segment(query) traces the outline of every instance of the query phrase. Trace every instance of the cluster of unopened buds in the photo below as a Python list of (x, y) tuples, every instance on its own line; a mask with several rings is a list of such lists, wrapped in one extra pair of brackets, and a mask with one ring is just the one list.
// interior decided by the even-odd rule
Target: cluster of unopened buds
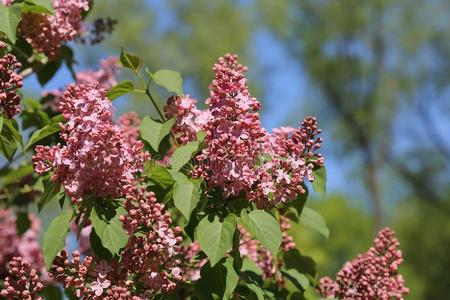
[(14, 257), (9, 264), (9, 275), (5, 278), (4, 287), (0, 292), (0, 296), (9, 299), (38, 300), (44, 299), (40, 296), (39, 297), (39, 292), (43, 289), (44, 285), (39, 279), (39, 276), (37, 270), (33, 269), (30, 264), (26, 262), (20, 257)]
[(27, 214), (31, 225), (25, 232), (20, 235), (16, 225), (17, 219), (12, 210), (8, 209), (0, 209), (0, 245), (2, 245), (0, 248), (0, 277), (4, 277), (8, 271), (8, 262), (14, 257), (21, 257), (24, 261), (28, 263), (43, 276), (44, 280), (46, 275), (43, 256), (39, 243), (40, 231), (40, 222), (38, 218), (31, 214)]
[[(21, 63), (17, 61), (16, 57), (11, 54), (6, 54), (0, 58), (0, 112), (8, 118), (12, 118), (20, 112), (20, 97), (17, 92), (17, 89), (22, 88), (23, 84), (23, 77), (15, 72), (22, 67)], [(6, 47), (6, 44), (0, 41), (0, 50)]]
[[(94, 70), (90, 70), (80, 71), (75, 74), (77, 84), (87, 84), (96, 83), (100, 87), (108, 90), (117, 84), (117, 78), (119, 71), (119, 67), (118, 58), (114, 56), (110, 56), (110, 57), (100, 60), (100, 65), (98, 69)], [(64, 94), (64, 89), (53, 89), (55, 90), (45, 91), (43, 94), (44, 97), (49, 98), (45, 104), (51, 109), (56, 112), (58, 112), (60, 103), (63, 98)]]
[[(122, 258), (120, 262), (114, 261), (108, 262), (89, 255), (82, 259), (79, 250), (72, 253), (73, 258), (69, 259), (66, 251), (62, 251), (54, 261), (50, 272), (55, 281), (63, 283), (65, 288), (71, 288), (75, 290), (75, 295), (80, 298), (97, 299), (147, 299), (161, 292), (165, 294), (170, 293), (176, 288), (176, 283), (182, 280), (181, 260), (177, 258), (181, 248), (181, 228), (172, 226), (171, 214), (164, 212), (164, 206), (157, 201), (153, 192), (148, 192), (144, 186), (137, 186), (129, 185), (126, 189), (126, 197), (124, 206), (128, 214), (120, 216), (123, 227), (129, 234), (128, 242), (120, 254)], [(143, 288), (136, 291), (137, 285)], [(124, 298), (117, 298), (118, 294)]]
[(381, 299), (385, 300), (392, 299), (402, 300), (409, 291), (404, 285), (404, 280), (402, 275), (398, 274), (398, 269), (403, 260), (398, 241), (393, 230), (386, 228), (379, 231), (377, 236), (374, 241), (374, 245), (365, 253), (357, 256), (354, 260), (346, 263), (338, 273), (334, 282), (330, 277), (325, 277), (320, 280), (319, 290), (323, 297), (329, 298), (346, 299)]
[(27, 13), (23, 16), (19, 26), (19, 30), (22, 36), (38, 51), (44, 54), (51, 59), (56, 58), (63, 43), (74, 39), (81, 29), (82, 11), (89, 11), (89, 0), (53, 0), (52, 2), (55, 13), (51, 15), (40, 13)]
[(106, 96), (106, 90), (95, 84), (78, 84), (69, 86), (62, 99), (59, 107), (62, 114), (67, 121), (62, 127), (60, 136), (65, 141), (65, 145), (58, 145), (51, 147), (40, 145), (36, 147), (36, 153), (33, 158), (33, 165), (36, 172), (40, 174), (52, 171), (51, 180), (63, 183), (66, 192), (74, 202), (80, 202), (85, 195), (94, 194), (100, 197), (108, 197), (117, 198), (122, 196), (126, 185), (134, 182), (134, 175), (142, 170), (144, 161), (149, 158), (149, 154), (143, 150), (144, 143), (123, 132), (121, 127), (115, 124), (112, 119), (112, 103)]

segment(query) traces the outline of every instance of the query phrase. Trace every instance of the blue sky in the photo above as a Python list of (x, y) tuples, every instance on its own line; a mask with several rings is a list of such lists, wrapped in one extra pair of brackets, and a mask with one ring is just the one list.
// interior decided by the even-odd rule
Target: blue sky
[[(336, 142), (330, 134), (333, 124), (327, 120), (327, 116), (317, 103), (320, 95), (300, 64), (290, 56), (284, 44), (279, 41), (275, 36), (262, 28), (253, 35), (252, 48), (254, 59), (258, 65), (258, 69), (249, 65), (249, 71), (248, 75), (250, 79), (256, 78), (263, 81), (264, 106), (262, 110), (262, 123), (267, 130), (284, 125), (298, 126), (299, 122), (307, 115), (316, 115), (323, 130), (325, 139), (322, 152), (326, 158), (326, 164), (328, 176), (328, 191), (351, 195), (356, 199), (367, 196), (357, 180), (350, 180), (357, 175), (356, 171), (361, 161), (356, 157), (340, 157), (334, 154), (332, 144)], [(398, 151), (409, 148), (414, 142), (427, 140), (427, 133), (419, 126), (421, 121), (417, 117), (412, 107), (404, 107), (401, 115), (397, 122), (396, 129), (399, 133)], [(156, 26), (162, 30), (172, 25), (174, 21), (174, 17), (162, 1), (156, 1), (151, 4), (162, 17), (158, 18), (159, 22)], [(72, 80), (67, 69), (63, 67), (54, 78), (45, 86), (46, 90), (63, 87)], [(439, 136), (444, 136), (450, 129), (448, 117), (432, 110)], [(35, 95), (42, 89), (34, 76), (26, 79), (25, 88), (31, 94)], [(128, 98), (124, 97), (114, 102), (118, 115), (122, 111)], [(82, 57), (77, 58), (81, 63), (75, 70), (81, 70), (98, 67), (82, 64), (87, 60)], [(194, 91), (186, 84), (185, 93), (196, 96)], [(402, 195), (402, 188), (395, 188), (397, 199)], [(100, 47), (96, 46), (89, 51), (105, 51)], [(104, 53), (103, 58), (108, 56), (112, 53)], [(121, 49), (116, 49), (117, 56)], [(262, 70), (262, 74), (255, 74)], [(71, 44), (77, 49), (77, 45)], [(391, 194), (386, 197), (393, 197)]]

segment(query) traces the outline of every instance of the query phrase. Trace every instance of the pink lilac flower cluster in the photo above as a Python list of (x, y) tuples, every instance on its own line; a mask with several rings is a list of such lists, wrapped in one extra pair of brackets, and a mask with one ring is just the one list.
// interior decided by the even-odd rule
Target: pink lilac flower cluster
[(69, 259), (67, 253), (64, 249), (55, 259), (50, 270), (51, 276), (58, 282), (62, 283), (65, 288), (72, 288), (74, 291), (74, 296), (81, 299), (119, 299), (117, 298), (107, 298), (104, 293), (111, 285), (111, 281), (107, 278), (111, 278), (113, 269), (106, 261), (95, 261), (93, 257), (87, 255), (83, 260), (81, 257), (79, 251), (72, 252), (72, 259)]
[(128, 185), (124, 205), (128, 214), (120, 217), (123, 227), (129, 233), (129, 239), (127, 244), (120, 254), (121, 262), (112, 261), (108, 263), (97, 259), (95, 256), (86, 256), (82, 262), (79, 251), (73, 252), (73, 259), (69, 261), (68, 254), (64, 251), (56, 258), (50, 271), (55, 280), (64, 284), (64, 288), (74, 288), (77, 297), (85, 299), (148, 299), (159, 293), (169, 294), (176, 288), (176, 284), (182, 279), (182, 271), (179, 266), (181, 262), (177, 257), (180, 252), (180, 245), (182, 241), (181, 233), (182, 229), (178, 227), (173, 227), (170, 213), (164, 212), (164, 206), (157, 201), (153, 192), (148, 192), (144, 186)]
[(13, 2), (15, 0), (3, 0), (1, 1), (3, 5), (8, 6), (10, 6)]
[(193, 282), (198, 280), (202, 277), (200, 272), (202, 267), (208, 262), (208, 258), (198, 259), (197, 256), (201, 251), (200, 245), (198, 241), (195, 241), (191, 243), (182, 247), (180, 253), (181, 253), (183, 266), (182, 265), (183, 273), (183, 280)]
[(210, 86), (211, 96), (206, 102), (210, 107), (206, 110), (199, 110), (196, 106), (196, 100), (188, 96), (169, 98), (165, 111), (167, 117), (176, 117), (176, 123), (173, 129), (181, 145), (196, 139), (196, 134), (200, 129), (206, 132), (205, 143), (206, 147), (201, 154), (197, 156), (198, 163), (192, 175), (206, 179), (211, 189), (218, 187), (223, 189), (225, 197), (233, 197), (243, 192), (248, 200), (256, 203), (258, 207), (275, 206), (294, 199), (300, 194), (305, 194), (304, 180), (314, 181), (312, 170), (324, 166), (324, 160), (321, 154), (317, 152), (323, 140), (318, 136), (321, 132), (314, 117), (306, 117), (299, 128), (283, 127), (276, 129), (270, 135), (261, 126), (258, 113), (260, 103), (249, 94), (244, 73), (248, 69), (238, 63), (236, 55), (227, 54), (214, 65), (215, 78)]
[[(152, 295), (160, 291), (164, 293), (171, 293), (176, 287), (176, 283), (183, 278), (180, 266), (181, 261), (177, 258), (182, 240), (181, 234), (182, 230), (180, 227), (172, 227), (172, 221), (171, 214), (164, 211), (164, 204), (158, 203), (154, 193), (146, 191), (145, 187), (128, 186), (124, 206), (128, 212), (128, 216), (122, 216), (121, 219), (124, 228), (129, 234), (129, 239), (128, 244), (122, 254), (122, 260), (125, 267), (128, 271), (138, 274), (141, 279), (148, 296)], [(144, 230), (146, 230), (145, 234), (135, 234)]]
[(22, 36), (38, 51), (53, 59), (58, 56), (60, 47), (64, 42), (73, 40), (75, 36), (79, 33), (81, 27), (82, 11), (89, 11), (89, 0), (53, 0), (54, 15), (50, 15), (37, 13), (28, 13), (24, 14), (19, 26), (19, 30)]
[(369, 299), (379, 299), (383, 300), (396, 299), (401, 300), (410, 290), (404, 286), (404, 279), (398, 272), (399, 266), (403, 260), (398, 241), (393, 230), (386, 228), (379, 231), (377, 236), (374, 241), (374, 245), (365, 253), (356, 257), (353, 261), (346, 263), (338, 273), (334, 282), (330, 277), (325, 277), (320, 280), (319, 290), (323, 297), (343, 299), (354, 299), (358, 300)]
[[(264, 279), (273, 278), (275, 277), (280, 286), (284, 284), (284, 278), (276, 270), (282, 267), (282, 260), (278, 260), (278, 264), (276, 265), (272, 253), (260, 243), (260, 241), (253, 239), (250, 233), (246, 229), (241, 226), (238, 226), (239, 231), (241, 236), (239, 250), (242, 257), (246, 257), (256, 263), (262, 271)], [(291, 226), (288, 218), (284, 216), (281, 216), (280, 223), (280, 227), (282, 231), (282, 237), (281, 250), (286, 252), (297, 247), (292, 237), (287, 233)]]
[[(100, 60), (100, 67), (96, 70), (89, 70), (77, 72), (76, 77), (76, 83), (81, 84), (88, 84), (97, 83), (101, 87), (108, 90), (117, 84), (117, 78), (119, 71), (120, 65), (119, 67), (118, 58), (114, 56), (111, 56), (107, 58)], [(53, 111), (57, 112), (59, 108), (59, 104), (64, 94), (64, 89), (57, 89), (49, 91), (43, 93), (43, 96), (51, 96), (52, 98), (47, 104)]]
[(93, 257), (87, 256), (82, 260), (78, 251), (74, 251), (72, 254), (72, 259), (69, 259), (67, 252), (63, 249), (58, 256), (54, 259), (52, 267), (49, 271), (50, 275), (54, 278), (54, 280), (63, 284), (64, 288), (73, 288), (76, 297), (80, 298), (90, 294), (94, 295), (89, 288), (87, 280), (89, 279), (89, 273), (93, 265)]
[(14, 257), (9, 264), (9, 276), (5, 278), (4, 287), (0, 292), (0, 296), (8, 299), (37, 300), (43, 300), (39, 293), (43, 288), (44, 286), (42, 282), (40, 282), (38, 272), (32, 268), (30, 264), (26, 262), (20, 257)]
[(1, 209), (0, 214), (0, 278), (4, 278), (8, 271), (8, 262), (14, 257), (22, 257), (25, 262), (29, 263), (31, 267), (39, 271), (42, 278), (46, 278), (46, 273), (44, 265), (43, 255), (39, 245), (40, 229), (40, 222), (38, 218), (31, 214), (29, 214), (30, 224), (30, 228), (21, 235), (20, 236), (16, 229), (16, 218), (13, 212), (8, 209)]
[(257, 179), (257, 174), (254, 167), (266, 134), (265, 130), (261, 126), (258, 111), (260, 107), (258, 100), (250, 95), (247, 86), (247, 81), (243, 74), (248, 70), (245, 66), (238, 63), (236, 55), (227, 54), (219, 59), (214, 66), (215, 78), (210, 86), (211, 96), (205, 101), (209, 106), (210, 117), (204, 128), (206, 135), (205, 141), (206, 147), (197, 158), (198, 162), (196, 173), (207, 179), (210, 188), (221, 187), (226, 198), (231, 197), (250, 190)]
[(143, 151), (143, 141), (131, 140), (125, 135), (121, 128), (112, 122), (112, 103), (106, 96), (106, 90), (95, 84), (79, 84), (69, 86), (60, 104), (60, 110), (67, 121), (62, 127), (60, 136), (64, 140), (65, 145), (58, 144), (52, 147), (38, 145), (36, 149), (36, 153), (33, 157), (33, 165), (36, 172), (40, 174), (52, 172), (51, 180), (61, 182), (66, 192), (75, 203), (81, 201), (83, 196), (93, 194), (102, 197), (118, 198), (124, 194), (124, 187), (134, 181), (134, 174), (142, 170), (144, 161), (149, 158), (149, 154)]
[(137, 113), (132, 111), (132, 112), (125, 113), (120, 116), (118, 120), (118, 125), (122, 130), (125, 136), (130, 140), (135, 140), (139, 138), (139, 128), (141, 121), (138, 117)]
[[(15, 69), (16, 70), (21, 68), (21, 64), (17, 60), (15, 56), (11, 54), (6, 54), (0, 58), (0, 112), (8, 118), (12, 118), (20, 112), (20, 97), (17, 93), (17, 88), (22, 88), (23, 84), (23, 77), (16, 73)], [(7, 45), (0, 41), (0, 49), (4, 48)]]
[(117, 84), (117, 77), (119, 70), (119, 62), (117, 56), (111, 56), (107, 58), (100, 60), (100, 68), (94, 71), (92, 70), (83, 71), (76, 73), (76, 82), (82, 84), (97, 83), (103, 88), (108, 90), (109, 89)]
[(317, 137), (322, 131), (318, 129), (316, 117), (306, 117), (303, 121), (300, 128), (282, 127), (278, 129), (274, 129), (273, 133), (266, 136), (263, 159), (266, 159), (262, 166), (258, 171), (258, 179), (253, 190), (248, 193), (248, 199), (256, 203), (258, 207), (263, 207), (268, 203), (278, 204), (297, 199), (298, 194), (304, 194), (305, 190), (303, 186), (305, 177), (310, 181), (314, 181), (314, 177), (312, 173), (313, 169), (324, 165), (324, 160), (321, 154), (315, 152), (320, 148), (322, 141), (321, 137)]
[(196, 133), (201, 130), (209, 120), (211, 116), (209, 110), (199, 110), (196, 105), (197, 101), (188, 95), (182, 97), (178, 96), (169, 97), (167, 104), (164, 108), (166, 117), (169, 118), (176, 118), (176, 122), (172, 129), (176, 136), (179, 143), (183, 145), (191, 141), (196, 140)]

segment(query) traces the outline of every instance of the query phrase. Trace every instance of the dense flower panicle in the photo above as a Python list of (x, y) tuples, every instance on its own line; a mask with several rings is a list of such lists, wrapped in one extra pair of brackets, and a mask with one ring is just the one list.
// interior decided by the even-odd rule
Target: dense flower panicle
[(34, 13), (26, 13), (23, 17), (19, 26), (19, 30), (23, 37), (38, 51), (45, 54), (52, 59), (57, 57), (60, 47), (64, 42), (73, 40), (79, 32), (81, 28), (81, 15), (83, 11), (89, 11), (89, 0), (53, 0), (53, 4), (55, 15), (50, 15)]
[(296, 199), (299, 194), (304, 194), (305, 192), (303, 185), (305, 178), (310, 181), (314, 181), (314, 177), (312, 173), (313, 169), (324, 165), (324, 160), (321, 154), (315, 152), (320, 148), (322, 141), (321, 137), (317, 137), (322, 131), (318, 129), (316, 117), (308, 117), (303, 120), (300, 128), (282, 127), (278, 129), (274, 129), (272, 134), (266, 134), (263, 155), (264, 162), (262, 166), (258, 171), (258, 180), (256, 181), (255, 188), (249, 192), (248, 199), (256, 203), (258, 207), (263, 207), (270, 203), (277, 204), (282, 203)]
[(185, 281), (189, 281), (193, 282), (199, 280), (201, 277), (201, 268), (208, 262), (208, 258), (197, 259), (197, 255), (201, 252), (201, 248), (198, 241), (194, 241), (186, 246), (186, 245), (181, 248), (180, 253), (182, 257), (182, 261), (183, 279)]
[(117, 56), (112, 56), (105, 59), (100, 60), (100, 65), (99, 69), (95, 70), (90, 70), (78, 72), (76, 75), (76, 79), (77, 83), (84, 84), (96, 83), (103, 88), (108, 90), (109, 89), (117, 84), (117, 77), (119, 70), (119, 65)]
[(185, 144), (196, 139), (196, 135), (208, 121), (210, 117), (209, 110), (199, 110), (196, 105), (197, 101), (188, 95), (182, 97), (178, 96), (173, 96), (169, 98), (165, 107), (164, 108), (165, 114), (167, 118), (176, 118), (176, 122), (172, 129), (176, 136), (179, 143), (181, 144)]
[(22, 257), (25, 262), (29, 263), (31, 267), (39, 271), (43, 278), (46, 278), (46, 274), (42, 251), (39, 244), (40, 230), (40, 222), (38, 218), (31, 214), (29, 214), (30, 224), (30, 228), (20, 236), (16, 229), (16, 218), (11, 210), (7, 209), (1, 209), (0, 214), (0, 277), (6, 276), (7, 270), (7, 264), (12, 258), (18, 256)]
[[(23, 77), (14, 71), (21, 68), (21, 64), (17, 60), (15, 56), (11, 54), (6, 54), (0, 58), (0, 112), (8, 118), (12, 118), (20, 112), (20, 97), (17, 93), (17, 88), (22, 88), (23, 84)], [(3, 48), (1, 44), (0, 49)]]
[(335, 281), (327, 277), (321, 279), (320, 282), (319, 290), (324, 297), (343, 299), (354, 299), (358, 300), (369, 299), (379, 299), (383, 300), (396, 299), (403, 299), (403, 295), (407, 294), (410, 291), (404, 285), (404, 280), (402, 276), (398, 274), (398, 268), (403, 260), (401, 251), (399, 249), (399, 243), (391, 229), (386, 228), (379, 231), (377, 236), (374, 241), (374, 245), (365, 253), (356, 257), (353, 261), (346, 263), (338, 273)]
[(318, 136), (321, 132), (314, 117), (306, 117), (299, 128), (282, 127), (269, 134), (261, 127), (258, 112), (260, 103), (249, 94), (244, 74), (248, 69), (238, 63), (236, 55), (227, 54), (214, 65), (215, 78), (210, 86), (211, 96), (205, 101), (210, 107), (206, 110), (199, 110), (196, 106), (196, 100), (188, 96), (180, 97), (170, 97), (164, 109), (168, 118), (176, 117), (176, 121), (173, 130), (180, 144), (184, 144), (197, 138), (196, 134), (203, 129), (206, 133), (205, 143), (206, 147), (196, 158), (197, 163), (192, 173), (192, 177), (203, 177), (208, 183), (210, 189), (221, 188), (225, 197), (233, 197), (243, 192), (248, 200), (256, 203), (258, 207), (277, 206), (282, 203), (296, 199), (298, 195), (305, 194), (304, 180), (314, 181), (313, 169), (324, 166), (324, 160), (321, 154), (317, 152), (323, 140)]
[(290, 219), (288, 217), (281, 215), (280, 218), (280, 227), (282, 234), (281, 250), (286, 252), (295, 248), (296, 248), (296, 245), (294, 240), (292, 236), (289, 235), (289, 231), (291, 227)]
[[(96, 83), (102, 88), (108, 90), (112, 87), (117, 84), (117, 78), (119, 71), (118, 57), (112, 56), (108, 57), (108, 58), (100, 60), (100, 67), (96, 70), (91, 70), (81, 71), (76, 73), (76, 83), (81, 84), (89, 84)], [(43, 93), (43, 97), (49, 96), (53, 97), (46, 103), (53, 111), (58, 112), (60, 103), (64, 96), (64, 91), (61, 89), (55, 89)]]
[(89, 273), (93, 267), (93, 259), (91, 256), (87, 256), (82, 260), (78, 251), (74, 251), (72, 254), (72, 259), (69, 259), (67, 252), (63, 249), (58, 256), (54, 259), (52, 267), (49, 272), (56, 281), (62, 283), (65, 288), (73, 288), (75, 292), (75, 297), (81, 298), (84, 296), (94, 296), (96, 293), (88, 288)]
[(248, 68), (239, 64), (236, 55), (227, 54), (219, 59), (214, 66), (215, 78), (210, 86), (211, 96), (206, 100), (211, 116), (204, 128), (206, 132), (205, 142), (207, 146), (197, 158), (199, 163), (195, 174), (207, 177), (210, 188), (219, 187), (223, 189), (225, 197), (230, 197), (246, 191), (250, 190), (257, 177), (254, 166), (264, 140), (265, 131), (261, 126), (258, 111), (260, 107), (258, 100), (252, 97), (247, 88), (247, 81), (244, 75)]
[(137, 113), (135, 112), (129, 112), (121, 115), (118, 120), (118, 125), (122, 130), (124, 134), (128, 139), (133, 140), (137, 140), (139, 137), (139, 128), (141, 121), (138, 117)]
[[(172, 292), (175, 288), (178, 281), (182, 279), (181, 269), (179, 266), (181, 262), (176, 256), (180, 251), (180, 245), (182, 241), (181, 233), (182, 229), (178, 227), (173, 227), (170, 213), (164, 211), (164, 205), (158, 203), (153, 192), (146, 191), (145, 187), (128, 186), (126, 196), (125, 207), (128, 212), (128, 216), (121, 216), (124, 229), (129, 233), (129, 240), (127, 245), (122, 254), (123, 265), (131, 272), (137, 273), (148, 294), (155, 294), (159, 292), (166, 293)], [(139, 235), (134, 234), (145, 228), (149, 232)]]
[(23, 260), (21, 257), (14, 257), (9, 265), (9, 276), (5, 278), (4, 287), (0, 292), (0, 296), (4, 297), (7, 299), (38, 300), (42, 300), (38, 293), (43, 289), (44, 285), (39, 280), (39, 276), (37, 271), (31, 267), (31, 265)]
[(130, 140), (124, 133), (121, 128), (112, 122), (112, 103), (106, 96), (106, 90), (96, 85), (86, 85), (80, 84), (69, 86), (60, 105), (60, 110), (67, 121), (62, 127), (60, 136), (65, 142), (65, 146), (57, 145), (52, 147), (44, 146), (37, 146), (35, 155), (33, 159), (33, 165), (36, 172), (41, 174), (49, 171), (53, 172), (51, 179), (62, 183), (66, 192), (74, 202), (80, 201), (84, 195), (94, 194), (100, 197), (111, 197), (116, 198), (123, 195), (123, 188), (134, 181), (134, 174), (142, 170), (144, 161), (149, 158), (149, 154), (143, 151), (143, 142), (135, 140)]
[(120, 253), (121, 259), (120, 263), (116, 261), (107, 262), (100, 260), (94, 256), (86, 256), (82, 262), (79, 251), (73, 252), (73, 259), (69, 260), (67, 253), (63, 250), (54, 261), (50, 272), (56, 281), (63, 283), (65, 287), (75, 289), (77, 297), (85, 299), (149, 299), (160, 293), (166, 294), (171, 292), (176, 288), (176, 284), (182, 279), (182, 271), (179, 266), (181, 262), (177, 257), (180, 251), (180, 245), (182, 241), (181, 228), (172, 226), (171, 214), (165, 212), (162, 204), (158, 203), (153, 192), (149, 192), (142, 186), (128, 185), (126, 189), (126, 198), (124, 204), (127, 214), (120, 217), (123, 227), (129, 234), (128, 243)]

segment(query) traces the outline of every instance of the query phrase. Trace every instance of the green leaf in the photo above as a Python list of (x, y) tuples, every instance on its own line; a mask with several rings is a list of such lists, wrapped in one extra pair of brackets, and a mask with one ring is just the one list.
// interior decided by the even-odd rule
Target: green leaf
[(110, 100), (113, 100), (134, 90), (134, 86), (132, 81), (128, 80), (127, 80), (118, 84), (113, 87), (108, 91), (107, 96)]
[(62, 61), (61, 57), (57, 60), (53, 60), (48, 62), (36, 71), (36, 73), (39, 83), (43, 86), (50, 81), (57, 72), (61, 66), (62, 65)]
[(0, 31), (3, 32), (12, 43), (16, 43), (16, 37), (17, 27), (21, 17), (21, 12), (20, 5), (15, 5), (8, 6), (0, 5)]
[(2, 175), (0, 179), (0, 183), (4, 186), (11, 184), (16, 183), (24, 177), (33, 173), (33, 168), (31, 164), (25, 164), (16, 169), (10, 169), (7, 173), (3, 174)]
[(152, 161), (149, 161), (145, 163), (144, 169), (146, 173), (150, 179), (151, 180), (165, 189), (171, 187), (175, 182), (175, 181), (172, 176), (167, 169), (160, 165), (159, 165)]
[(73, 65), (77, 63), (75, 59), (73, 50), (68, 46), (66, 45), (62, 45), (60, 49), (60, 59), (65, 62), (66, 65), (74, 81), (75, 79), (76, 81), (76, 74), (73, 68)]
[(307, 256), (303, 256), (297, 249), (292, 249), (283, 253), (283, 258), (285, 265), (285, 269), (294, 269), (307, 276), (310, 280), (316, 276), (316, 265), (314, 261), (311, 257)]
[(326, 225), (325, 221), (321, 215), (319, 213), (308, 207), (304, 207), (303, 210), (302, 214), (300, 218), (300, 222), (304, 225), (320, 233), (327, 238), (329, 237), (329, 230)]
[(0, 138), (0, 149), (6, 158), (10, 161), (12, 160), (17, 149), (17, 143), (15, 135), (15, 133), (11, 131), (11, 127), (14, 128), (13, 126), (8, 126), (8, 124), (11, 124), (9, 120), (8, 119), (4, 119)]
[(92, 250), (96, 256), (100, 258), (108, 261), (112, 259), (113, 257), (111, 252), (103, 246), (101, 241), (99, 237), (93, 228), (90, 234), (90, 243)]
[(51, 202), (52, 200), (62, 198), (60, 197), (64, 194), (64, 190), (61, 188), (61, 184), (58, 182), (56, 182), (48, 179), (44, 181), (44, 190), (39, 200), (38, 205), (38, 212), (42, 212), (41, 211), (45, 205)]
[(54, 12), (51, 0), (36, 0), (30, 1), (32, 0), (26, 0), (22, 5), (21, 9), (22, 13), (40, 13), (52, 15), (54, 14)]
[(127, 68), (131, 69), (137, 72), (141, 66), (143, 62), (142, 63), (142, 59), (135, 55), (127, 52), (122, 48), (122, 50), (120, 56), (120, 61), (122, 65), (123, 66)]
[(44, 299), (51, 300), (62, 300), (63, 298), (62, 290), (57, 286), (55, 285), (46, 285), (41, 292), (40, 295), (44, 296)]
[(247, 257), (246, 256), (243, 260), (242, 269), (241, 267), (241, 272), (252, 272), (256, 274), (257, 275), (262, 276), (263, 274), (263, 273), (260, 267), (253, 261)]
[(25, 148), (26, 151), (30, 149), (30, 147), (39, 141), (43, 139), (60, 131), (61, 129), (60, 122), (64, 121), (64, 119), (62, 115), (57, 115), (51, 119), (49, 124), (44, 127), (40, 129), (35, 131), (30, 138)]
[(188, 180), (188, 177), (184, 174), (181, 172), (170, 169), (167, 169), (167, 170), (175, 181), (186, 180)]
[(199, 142), (195, 141), (186, 144), (175, 149), (170, 161), (171, 168), (175, 170), (179, 170), (192, 158), (193, 154), (197, 152), (199, 146)]
[(31, 222), (29, 219), (28, 213), (26, 212), (17, 212), (16, 215), (16, 225), (17, 231), (20, 236), (26, 232), (29, 228), (31, 224)]
[(120, 215), (125, 213), (123, 209), (109, 209), (106, 211), (102, 211), (99, 207), (95, 207), (91, 210), (90, 219), (94, 229), (101, 241), (103, 247), (104, 247), (114, 254), (118, 254), (122, 248), (126, 245), (128, 240), (128, 236), (127, 232), (123, 229), (122, 224), (119, 219)]
[(285, 269), (281, 269), (281, 273), (294, 284), (297, 288), (298, 289), (302, 291), (306, 290), (309, 286), (309, 281), (308, 277), (301, 273), (295, 269), (291, 269), (287, 270)]
[(262, 210), (255, 210), (247, 214), (244, 209), (241, 213), (241, 220), (243, 224), (250, 232), (256, 239), (258, 239), (275, 257), (278, 252), (279, 247), (281, 243), (282, 237), (280, 226), (276, 219), (268, 213)]
[(234, 215), (229, 215), (224, 220), (220, 220), (218, 216), (214, 217), (213, 221), (210, 221), (206, 215), (197, 226), (197, 237), (200, 244), (201, 248), (209, 258), (211, 266), (213, 266), (222, 259), (226, 252), (231, 250), (233, 242), (233, 235), (236, 229), (236, 219)]
[(233, 257), (222, 258), (222, 260), (212, 268), (208, 263), (201, 269), (201, 278), (196, 282), (194, 287), (195, 293), (200, 299), (230, 299), (237, 285), (239, 278), (238, 272)]
[(263, 300), (265, 299), (264, 294), (265, 296), (264, 290), (259, 286), (256, 284), (251, 283), (247, 284), (247, 286), (256, 296), (258, 300)]
[(48, 271), (52, 265), (54, 259), (57, 255), (63, 248), (65, 244), (65, 240), (69, 231), (70, 224), (73, 215), (72, 211), (63, 212), (51, 222), (47, 230), (44, 235), (43, 240), (43, 250), (45, 263)]
[(308, 198), (309, 194), (309, 190), (307, 186), (303, 185), (304, 190), (305, 188), (305, 193), (303, 194), (299, 194), (295, 200), (294, 201), (290, 201), (286, 204), (289, 209), (288, 213), (286, 215), (292, 220), (296, 223), (298, 223), (304, 207)]
[(310, 182), (315, 192), (319, 193), (322, 196), (326, 194), (326, 180), (327, 176), (325, 167), (321, 167), (313, 169), (314, 181)]
[(205, 139), (206, 135), (205, 131), (201, 130), (199, 130), (196, 135), (197, 139), (197, 140), (200, 144), (203, 143), (204, 139)]
[(183, 95), (183, 91), (182, 87), (183, 81), (181, 76), (180, 73), (175, 71), (163, 69), (151, 74), (151, 76), (155, 83), (160, 86), (164, 87), (167, 91), (172, 92), (178, 95), (179, 96)]
[(142, 120), (140, 127), (140, 134), (142, 138), (150, 144), (154, 151), (158, 152), (159, 146), (162, 140), (169, 134), (172, 127), (175, 123), (175, 119), (169, 119), (164, 123), (160, 123), (153, 120), (147, 116)]
[(21, 147), (23, 150), (24, 145), (23, 144), (23, 140), (21, 135), (19, 131), (18, 132), (19, 128), (17, 121), (14, 119), (7, 119), (3, 120), (3, 126), (7, 126), (10, 131), (11, 132), (14, 139)]
[(173, 196), (175, 207), (177, 207), (186, 219), (188, 222), (192, 212), (195, 208), (199, 202), (201, 189), (200, 190), (201, 180), (189, 180), (185, 179), (183, 180), (177, 180), (173, 188)]

